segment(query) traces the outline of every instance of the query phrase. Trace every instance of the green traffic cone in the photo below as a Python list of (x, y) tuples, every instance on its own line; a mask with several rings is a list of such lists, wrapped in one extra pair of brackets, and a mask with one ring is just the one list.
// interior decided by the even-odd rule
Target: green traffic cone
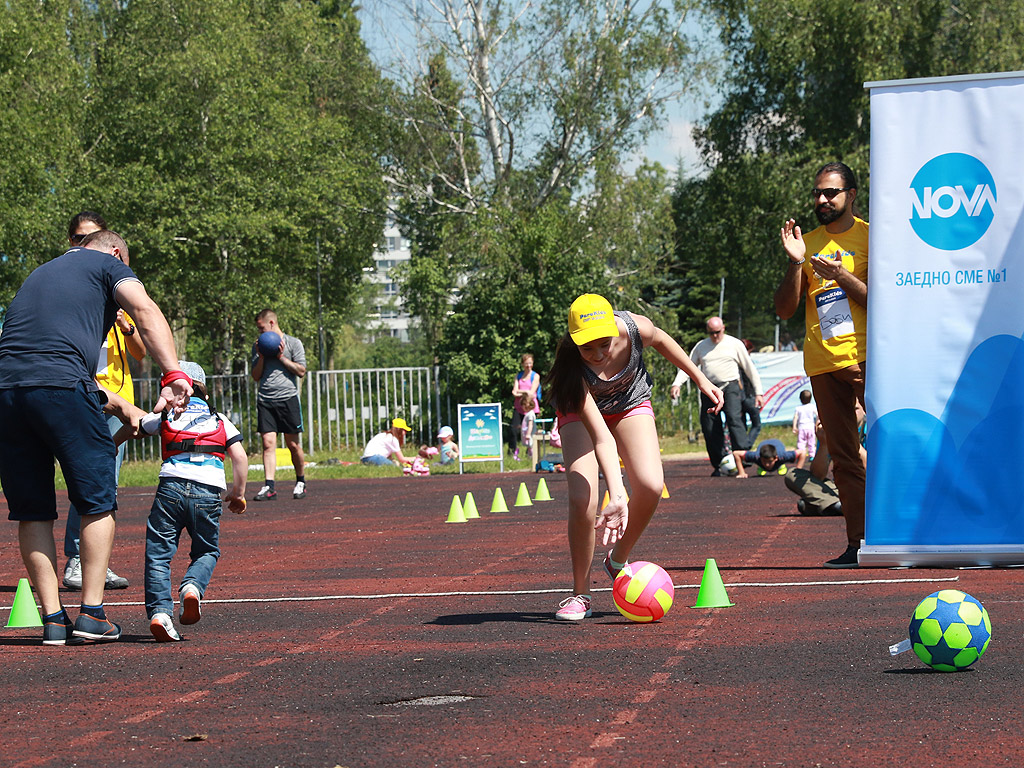
[(453, 498), (446, 523), (463, 523), (467, 522), (462, 505), (457, 494)]
[(523, 506), (532, 506), (532, 502), (529, 495), (525, 482), (520, 484), (517, 496), (517, 499), (514, 506), (518, 507)]
[(548, 501), (552, 500), (544, 478), (543, 477), (539, 479), (537, 490), (534, 497), (534, 501)]
[(465, 517), (467, 520), (472, 519), (477, 519), (480, 517), (472, 492), (467, 492), (465, 502), (463, 502), (463, 508)]
[(715, 560), (709, 557), (706, 563), (696, 603), (691, 608), (710, 608), (729, 607), (734, 605), (729, 599)]
[(508, 511), (506, 501), (499, 486), (495, 491), (490, 511), (491, 513), (506, 512)]
[(35, 599), (27, 578), (20, 578), (8, 621), (6, 627), (13, 628), (39, 627), (43, 625)]

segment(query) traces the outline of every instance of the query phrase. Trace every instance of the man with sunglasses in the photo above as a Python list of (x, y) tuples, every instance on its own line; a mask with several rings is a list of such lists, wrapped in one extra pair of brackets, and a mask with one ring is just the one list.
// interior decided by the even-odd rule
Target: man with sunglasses
[(852, 170), (840, 161), (824, 165), (817, 174), (811, 195), (820, 226), (805, 235), (792, 218), (781, 227), (781, 241), (789, 261), (787, 271), (775, 294), (775, 311), (784, 320), (794, 315), (802, 297), (806, 296), (804, 362), (833, 461), (833, 474), (840, 498), (847, 531), (848, 547), (841, 555), (823, 564), (828, 568), (858, 568), (858, 554), (865, 527), (865, 469), (860, 457), (857, 406), (864, 406), (866, 355), (866, 317), (868, 254), (868, 223), (856, 215), (857, 180)]
[[(755, 407), (759, 410), (763, 405), (761, 380), (743, 341), (725, 333), (724, 320), (716, 316), (708, 319), (706, 328), (709, 336), (697, 343), (691, 352), (690, 359), (712, 383), (721, 388), (724, 396), (724, 412), (733, 450), (746, 451), (751, 447), (743, 416), (743, 400), (746, 395), (740, 382), (741, 376), (752, 384)], [(708, 456), (713, 468), (712, 476), (721, 476), (720, 464), (728, 452), (725, 446), (725, 436), (721, 414), (712, 412), (715, 405), (701, 393), (700, 421)], [(685, 374), (681, 369), (669, 389), (672, 399), (678, 398)]]
[[(126, 353), (140, 361), (146, 354), (146, 348), (131, 317), (120, 308), (99, 352), (95, 381), (107, 390), (134, 404), (134, 389)], [(64, 553), (67, 559), (62, 580), (65, 587), (75, 590), (82, 589), (82, 575), (80, 553), (80, 515), (73, 502), (69, 507), (65, 526)], [(106, 220), (94, 211), (82, 211), (71, 218), (68, 225), (68, 239), (71, 246), (77, 248), (90, 233), (107, 229)], [(123, 589), (129, 587), (129, 580), (107, 568), (105, 589)], [(117, 450), (115, 461), (115, 479), (119, 478), (119, 472), (126, 450), (123, 443)], [(108, 416), (108, 425), (112, 435), (123, 425), (116, 416)], [(125, 253), (120, 260), (127, 265), (129, 257)]]

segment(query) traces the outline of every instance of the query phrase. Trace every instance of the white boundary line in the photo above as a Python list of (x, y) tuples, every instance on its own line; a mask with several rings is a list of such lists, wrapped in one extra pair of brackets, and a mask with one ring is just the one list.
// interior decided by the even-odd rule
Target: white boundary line
[[(566, 593), (565, 587), (551, 589), (475, 591), (388, 593), (357, 595), (330, 595), (318, 596), (215, 599), (202, 600), (207, 604), (279, 603), (290, 602), (315, 602), (345, 600), (362, 600), (408, 598), (432, 598), (462, 596), (509, 596)], [(810, 587), (860, 585), (887, 585), (892, 584), (954, 582), (959, 580), (959, 576), (945, 578), (916, 578), (794, 582), (737, 582), (725, 584), (725, 588), (740, 587), (766, 588), (777, 587)], [(108, 602), (104, 605), (111, 606), (145, 606), (144, 602)], [(701, 584), (675, 584), (675, 589), (698, 589)], [(591, 592), (611, 592), (611, 587), (606, 588), (596, 588)], [(0, 610), (10, 610), (11, 606), (0, 606)]]

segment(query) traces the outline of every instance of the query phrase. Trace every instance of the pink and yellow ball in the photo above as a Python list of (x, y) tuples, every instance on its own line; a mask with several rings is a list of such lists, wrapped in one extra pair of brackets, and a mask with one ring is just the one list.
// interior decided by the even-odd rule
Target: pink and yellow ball
[(623, 616), (635, 622), (650, 622), (660, 620), (671, 607), (674, 596), (674, 586), (667, 572), (656, 564), (644, 561), (638, 561), (626, 565), (615, 579), (613, 586), (613, 599), (616, 607)]

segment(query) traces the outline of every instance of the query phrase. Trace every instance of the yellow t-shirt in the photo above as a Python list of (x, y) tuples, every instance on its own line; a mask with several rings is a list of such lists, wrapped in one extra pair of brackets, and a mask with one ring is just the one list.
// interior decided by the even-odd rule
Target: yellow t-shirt
[(805, 236), (807, 260), (802, 267), (808, 283), (806, 302), (806, 336), (804, 348), (804, 362), (806, 373), (811, 376), (845, 368), (866, 360), (866, 308), (848, 298), (836, 282), (823, 280), (815, 274), (810, 262), (811, 255), (841, 258), (844, 268), (866, 283), (868, 267), (868, 223), (856, 217), (854, 225), (844, 233), (832, 235), (822, 225)]
[[(97, 381), (107, 390), (118, 394), (134, 405), (134, 389), (131, 375), (127, 360), (128, 353), (125, 338), (115, 322), (108, 333), (99, 352), (96, 376)], [(125, 317), (130, 324), (134, 325), (134, 321), (125, 312)]]

